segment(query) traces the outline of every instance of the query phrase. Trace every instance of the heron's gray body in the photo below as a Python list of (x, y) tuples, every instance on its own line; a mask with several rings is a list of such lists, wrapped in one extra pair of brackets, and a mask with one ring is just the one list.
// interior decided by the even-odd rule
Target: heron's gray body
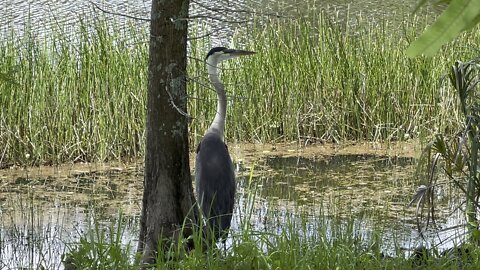
[(196, 176), (196, 187), (198, 199), (203, 213), (206, 218), (209, 229), (214, 231), (214, 236), (217, 240), (229, 229), (231, 222), (234, 204), (234, 199), (236, 188), (234, 172), (232, 161), (227, 148), (221, 137), (214, 133), (207, 133), (197, 148), (196, 165), (195, 178)]
[[(220, 61), (243, 55), (248, 55), (253, 54), (253, 52), (229, 49), (222, 47), (216, 47), (209, 51), (206, 58), (209, 78), (217, 93), (217, 111), (211, 125), (205, 134), (197, 149), (195, 176), (196, 180), (196, 186), (197, 198), (204, 216), (207, 220), (207, 232), (213, 231), (214, 240), (225, 239), (231, 222), (234, 205), (234, 200), (236, 187), (235, 178), (232, 161), (225, 143), (224, 142), (224, 132), (227, 101), (223, 83), (219, 78), (217, 65)], [(208, 232), (207, 236), (212, 235)]]

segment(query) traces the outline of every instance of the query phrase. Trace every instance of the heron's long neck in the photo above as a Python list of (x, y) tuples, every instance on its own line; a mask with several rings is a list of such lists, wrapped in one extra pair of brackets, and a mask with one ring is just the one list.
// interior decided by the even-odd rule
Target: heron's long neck
[(224, 136), (224, 132), (226, 115), (226, 108), (227, 104), (226, 95), (222, 81), (219, 78), (217, 67), (217, 63), (208, 63), (208, 71), (210, 80), (214, 87), (217, 93), (217, 111), (214, 119), (207, 132), (212, 132), (218, 134), (223, 140)]

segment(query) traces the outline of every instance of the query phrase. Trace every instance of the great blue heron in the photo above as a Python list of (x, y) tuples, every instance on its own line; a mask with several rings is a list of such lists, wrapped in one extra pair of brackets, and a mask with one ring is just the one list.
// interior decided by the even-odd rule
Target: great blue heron
[[(195, 176), (196, 180), (196, 185), (197, 197), (204, 216), (207, 220), (207, 231), (212, 233), (215, 241), (221, 237), (224, 241), (231, 223), (236, 187), (234, 171), (232, 161), (225, 143), (224, 142), (224, 132), (226, 113), (227, 100), (224, 85), (219, 77), (217, 65), (222, 61), (236, 57), (241, 56), (254, 54), (254, 52), (241, 50), (230, 49), (223, 47), (215, 47), (209, 51), (206, 57), (209, 78), (217, 93), (217, 111), (214, 119), (197, 148)], [(206, 236), (212, 236), (209, 232)]]

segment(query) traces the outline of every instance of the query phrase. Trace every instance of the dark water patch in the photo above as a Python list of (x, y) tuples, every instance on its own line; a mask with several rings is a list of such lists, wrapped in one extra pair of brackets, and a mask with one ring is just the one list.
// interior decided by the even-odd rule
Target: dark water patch
[[(407, 190), (411, 188), (415, 159), (410, 157), (394, 157), (365, 154), (349, 154), (345, 155), (320, 156), (315, 158), (271, 156), (258, 164), (264, 172), (252, 179), (259, 185), (260, 197), (291, 201), (301, 205), (312, 205), (328, 207), (333, 203), (341, 205), (341, 208), (354, 213), (364, 208), (371, 210), (381, 209), (383, 207), (376, 207), (381, 201), (385, 200), (389, 202), (391, 207), (398, 209), (404, 208), (410, 198), (410, 194)], [(381, 212), (389, 210), (386, 206)]]
[(323, 172), (327, 171), (346, 172), (350, 172), (356, 164), (362, 164), (372, 166), (372, 169), (379, 170), (387, 170), (395, 166), (410, 166), (415, 164), (415, 159), (410, 157), (399, 157), (381, 156), (370, 154), (342, 154), (340, 155), (335, 155), (316, 158), (305, 158), (300, 156), (296, 157), (279, 157), (275, 156), (266, 158), (266, 165), (273, 169), (288, 170), (293, 170), (300, 172), (304, 171)]

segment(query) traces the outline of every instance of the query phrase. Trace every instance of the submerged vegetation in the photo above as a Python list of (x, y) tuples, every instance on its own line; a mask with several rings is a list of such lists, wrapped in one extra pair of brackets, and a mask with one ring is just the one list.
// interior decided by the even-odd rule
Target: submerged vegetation
[[(456, 58), (471, 56), (454, 44), (445, 47), (441, 57), (410, 59), (406, 57), (404, 51), (416, 31), (415, 23), (406, 20), (399, 26), (383, 25), (370, 25), (359, 17), (355, 23), (340, 24), (323, 14), (314, 19), (286, 19), (265, 21), (251, 25), (246, 37), (233, 39), (244, 47), (258, 52), (256, 56), (241, 63), (243, 68), (233, 68), (237, 64), (225, 66), (223, 73), (230, 99), (226, 135), (229, 140), (261, 142), (371, 140), (400, 140), (415, 137), (431, 130), (455, 130), (458, 124), (455, 97), (438, 81), (446, 69)], [(143, 156), (148, 50), (148, 34), (137, 27), (120, 27), (99, 18), (90, 23), (83, 22), (69, 34), (60, 25), (51, 35), (41, 36), (28, 29), (20, 39), (13, 32), (0, 40), (0, 107), (0, 144), (6, 146), (0, 155), (0, 163), (2, 167), (12, 163), (29, 164), (49, 164), (70, 161), (100, 161)], [(207, 127), (214, 112), (215, 93), (209, 90), (203, 60), (210, 42), (192, 39), (189, 49), (189, 114), (194, 118), (190, 125), (192, 144), (196, 141)], [(458, 44), (470, 44), (480, 39), (478, 31), (459, 39)]]

